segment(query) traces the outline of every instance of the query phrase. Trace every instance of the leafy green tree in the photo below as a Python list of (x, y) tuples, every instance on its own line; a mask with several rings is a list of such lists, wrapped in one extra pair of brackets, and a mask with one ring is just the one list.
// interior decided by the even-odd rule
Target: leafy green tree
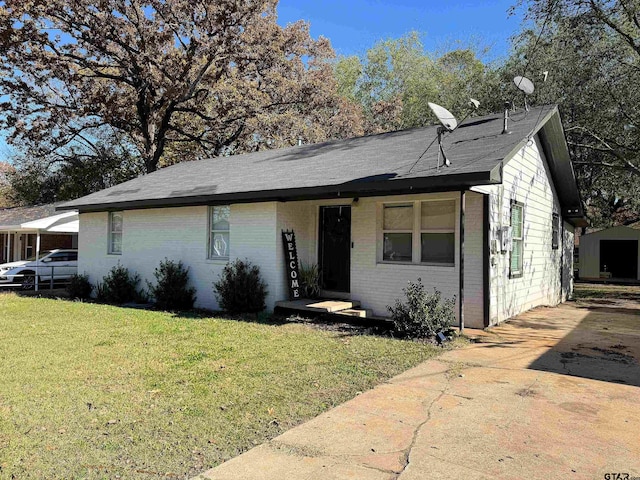
[(41, 204), (74, 199), (118, 184), (136, 177), (144, 172), (144, 165), (140, 158), (135, 156), (128, 150), (112, 143), (102, 143), (94, 145), (90, 156), (77, 151), (72, 151), (63, 157), (56, 155), (48, 157), (34, 157), (26, 153), (13, 159), (16, 167), (8, 173), (7, 177), (11, 190), (10, 197), (16, 203), (29, 205)]
[(483, 63), (471, 48), (449, 50), (439, 54), (426, 51), (417, 32), (411, 32), (401, 38), (382, 41), (372, 47), (361, 57), (354, 56), (339, 58), (335, 68), (335, 73), (338, 83), (338, 91), (345, 97), (355, 101), (362, 107), (366, 132), (378, 132), (424, 125), (436, 121), (427, 105), (429, 101), (441, 104), (457, 115), (463, 115), (467, 110), (470, 96), (481, 101), (481, 113), (490, 111), (494, 103), (493, 94), (498, 78), (494, 68)]

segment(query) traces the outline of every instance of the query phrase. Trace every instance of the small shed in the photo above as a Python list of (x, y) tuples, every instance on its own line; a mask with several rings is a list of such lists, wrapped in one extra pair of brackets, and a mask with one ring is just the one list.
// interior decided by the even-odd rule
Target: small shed
[(586, 280), (600, 280), (635, 281), (640, 280), (640, 260), (639, 255), (640, 229), (623, 226), (618, 226), (583, 235), (580, 240), (579, 261), (580, 269), (580, 278)]

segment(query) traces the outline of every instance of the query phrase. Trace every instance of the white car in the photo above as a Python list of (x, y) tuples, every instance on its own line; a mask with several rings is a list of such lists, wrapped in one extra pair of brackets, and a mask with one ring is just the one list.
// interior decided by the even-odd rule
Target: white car
[(74, 249), (56, 249), (56, 250), (40, 252), (40, 258), (37, 262), (35, 256), (25, 260), (0, 264), (0, 286), (5, 285), (21, 285), (23, 290), (29, 290), (34, 289), (36, 276), (37, 275), (39, 284), (48, 285), (53, 277), (53, 281), (58, 281), (67, 280), (77, 273), (77, 266), (78, 252)]

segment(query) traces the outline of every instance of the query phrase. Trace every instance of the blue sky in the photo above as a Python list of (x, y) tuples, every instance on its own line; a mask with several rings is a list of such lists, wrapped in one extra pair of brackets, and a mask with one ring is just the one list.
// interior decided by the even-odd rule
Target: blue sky
[(349, 0), (345, 1), (331, 0), (280, 0), (278, 7), (279, 23), (284, 24), (301, 19), (310, 22), (312, 37), (324, 36), (330, 39), (337, 54), (348, 55), (362, 53), (379, 40), (399, 37), (413, 29), (425, 34), (423, 39), (427, 49), (432, 50), (458, 40), (467, 41), (475, 37), (481, 39), (485, 45), (493, 46), (489, 59), (493, 60), (505, 56), (509, 48), (509, 38), (520, 28), (521, 15), (509, 17), (507, 11), (517, 0), (474, 1), (464, 0), (384, 0)]
[[(457, 41), (467, 42), (480, 39), (483, 47), (490, 46), (491, 50), (485, 60), (497, 60), (507, 55), (509, 48), (509, 38), (520, 28), (521, 15), (508, 16), (508, 10), (517, 0), (474, 1), (464, 0), (384, 0), (321, 0), (280, 0), (278, 7), (279, 23), (283, 25), (302, 19), (309, 22), (312, 36), (316, 38), (321, 35), (330, 39), (336, 52), (341, 55), (361, 54), (380, 40), (399, 37), (413, 30), (423, 33), (423, 41), (428, 51), (446, 47)], [(0, 160), (10, 158), (11, 150), (6, 144), (0, 131)]]

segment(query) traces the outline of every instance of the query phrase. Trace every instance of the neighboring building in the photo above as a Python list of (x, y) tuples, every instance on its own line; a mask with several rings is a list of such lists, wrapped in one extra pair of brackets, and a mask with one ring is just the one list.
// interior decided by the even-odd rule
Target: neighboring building
[(56, 212), (56, 203), (36, 206), (18, 207), (0, 209), (0, 264), (30, 258), (36, 254), (38, 238), (40, 235), (40, 251), (50, 250), (58, 248), (77, 248), (79, 223), (77, 211)]
[(326, 296), (356, 300), (379, 317), (387, 314), (386, 306), (401, 296), (407, 281), (421, 278), (428, 289), (438, 288), (446, 298), (455, 296), (469, 328), (495, 324), (536, 305), (555, 305), (564, 300), (572, 289), (572, 255), (574, 226), (584, 225), (582, 208), (557, 108), (548, 106), (520, 112), (509, 134), (502, 134), (502, 114), (472, 119), (444, 138), (443, 147), (452, 166), (437, 168), (436, 126), (228, 157), (181, 163), (57, 207), (80, 210), (79, 272), (86, 272), (95, 283), (119, 262), (151, 280), (155, 266), (165, 258), (181, 260), (190, 268), (191, 279), (197, 289), (198, 307), (218, 308), (212, 287), (227, 261), (239, 258), (258, 264), (269, 290), (267, 308), (289, 297), (281, 230), (295, 231), (300, 261), (320, 265)]
[(619, 281), (640, 281), (640, 259), (638, 253), (638, 246), (640, 239), (640, 229), (624, 226), (619, 226), (601, 230), (581, 236), (579, 248), (580, 270), (580, 280), (600, 280), (607, 279)]

